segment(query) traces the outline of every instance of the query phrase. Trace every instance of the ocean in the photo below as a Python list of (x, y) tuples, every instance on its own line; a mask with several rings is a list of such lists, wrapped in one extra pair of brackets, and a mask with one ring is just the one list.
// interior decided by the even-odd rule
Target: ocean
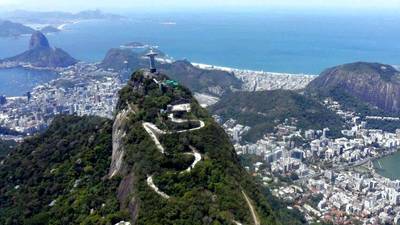
[[(274, 12), (264, 12), (243, 13), (227, 12), (152, 14), (129, 14), (127, 20), (113, 21), (96, 20), (67, 25), (64, 31), (58, 34), (53, 34), (48, 36), (50, 43), (54, 46), (63, 48), (78, 59), (92, 62), (101, 60), (109, 49), (126, 43), (135, 41), (158, 46), (163, 51), (175, 59), (187, 59), (193, 62), (244, 69), (259, 70), (275, 72), (318, 74), (326, 68), (340, 64), (357, 61), (367, 61), (391, 64), (400, 64), (400, 14), (380, 13), (355, 14), (347, 13), (334, 13)], [(11, 56), (21, 52), (27, 48), (29, 37), (0, 38), (0, 58)]]

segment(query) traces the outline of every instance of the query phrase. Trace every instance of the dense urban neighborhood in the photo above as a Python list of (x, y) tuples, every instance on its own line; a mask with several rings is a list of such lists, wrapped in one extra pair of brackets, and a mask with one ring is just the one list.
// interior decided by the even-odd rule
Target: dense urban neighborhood
[[(342, 130), (343, 138), (328, 138), (329, 128), (321, 130), (301, 130), (296, 127), (296, 121), (289, 118), (283, 123), (275, 127), (275, 133), (267, 134), (263, 138), (255, 143), (241, 144), (241, 138), (250, 128), (237, 123), (231, 119), (227, 121), (222, 125), (235, 144), (235, 149), (239, 155), (255, 155), (259, 157), (258, 161), (247, 168), (258, 176), (267, 185), (275, 186), (273, 194), (290, 202), (306, 214), (306, 218), (310, 221), (330, 221), (336, 224), (353, 224), (356, 220), (363, 224), (398, 223), (400, 218), (400, 180), (393, 181), (376, 173), (373, 165), (373, 160), (396, 152), (400, 144), (400, 128), (394, 134), (377, 129), (366, 129), (367, 121), (363, 121), (353, 112), (343, 111), (339, 103), (326, 98), (324, 105), (342, 117), (350, 127)], [(366, 117), (370, 119), (384, 119), (375, 117)], [(396, 118), (385, 118), (389, 120), (396, 120)]]
[(118, 92), (124, 84), (117, 73), (103, 70), (98, 68), (95, 64), (85, 64), (81, 63), (70, 67), (66, 69), (59, 69), (60, 77), (50, 82), (36, 87), (25, 96), (9, 97), (4, 97), (4, 101), (0, 107), (1, 111), (0, 122), (1, 126), (6, 127), (25, 134), (32, 134), (48, 127), (55, 115), (63, 114), (80, 115), (78, 116), (89, 115), (94, 115), (108, 118), (112, 118), (114, 109), (118, 99)]

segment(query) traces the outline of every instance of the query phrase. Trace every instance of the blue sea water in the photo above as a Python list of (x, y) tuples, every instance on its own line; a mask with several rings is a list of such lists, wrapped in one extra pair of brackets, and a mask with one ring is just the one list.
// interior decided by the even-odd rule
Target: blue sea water
[[(195, 62), (246, 69), (294, 73), (318, 74), (326, 68), (340, 64), (357, 61), (365, 61), (380, 62), (390, 64), (400, 64), (400, 14), (384, 13), (336, 13), (275, 12), (240, 12), (176, 13), (144, 14), (130, 13), (127, 20), (115, 20), (111, 21), (99, 20), (88, 21), (67, 25), (65, 30), (57, 34), (48, 35), (51, 44), (64, 49), (77, 59), (91, 62), (100, 61), (109, 49), (126, 43), (135, 41), (159, 46), (161, 50), (176, 59), (186, 59)], [(0, 58), (12, 56), (27, 49), (29, 36), (15, 38), (0, 38)], [(6, 89), (3, 82), (0, 86), (0, 92), (5, 93)]]
[(56, 73), (48, 71), (37, 71), (29, 70), (21, 68), (14, 68), (10, 69), (0, 69), (0, 95), (11, 96), (21, 96), (32, 90), (32, 88), (38, 85), (49, 81), (54, 79), (58, 76)]
[[(65, 49), (73, 56), (81, 60), (90, 61), (98, 61), (103, 58), (108, 49), (119, 46), (127, 42), (137, 41), (155, 45), (168, 54), (176, 59), (188, 59), (195, 62), (248, 69), (281, 72), (319, 74), (324, 68), (355, 61), (371, 61), (392, 64), (400, 64), (400, 14), (384, 13), (361, 13), (357, 14), (345, 13), (324, 13), (315, 14), (300, 12), (269, 12), (243, 13), (227, 12), (223, 13), (212, 12), (202, 13), (140, 14), (130, 14), (128, 20), (114, 21), (88, 21), (66, 26), (67, 30), (60, 33), (48, 36), (52, 45)], [(0, 58), (14, 55), (26, 49), (29, 37), (21, 37), (17, 39), (0, 39)]]

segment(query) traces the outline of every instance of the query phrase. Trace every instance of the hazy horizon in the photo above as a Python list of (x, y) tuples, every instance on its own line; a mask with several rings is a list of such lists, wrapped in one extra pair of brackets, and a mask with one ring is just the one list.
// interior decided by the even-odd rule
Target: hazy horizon
[(278, 2), (271, 0), (249, 0), (245, 1), (235, 0), (224, 0), (216, 2), (212, 0), (192, 1), (177, 0), (167, 1), (158, 0), (148, 1), (126, 0), (104, 1), (100, 2), (95, 0), (88, 0), (83, 2), (78, 0), (60, 1), (44, 0), (39, 3), (34, 0), (0, 0), (0, 10), (4, 11), (15, 10), (50, 11), (64, 11), (75, 12), (84, 10), (95, 9), (116, 12), (126, 12), (143, 11), (148, 12), (155, 11), (160, 12), (174, 10), (183, 11), (188, 10), (192, 11), (199, 10), (210, 10), (214, 11), (233, 10), (241, 11), (248, 10), (264, 10), (268, 9), (283, 10), (294, 10), (311, 11), (316, 9), (326, 11), (366, 11), (370, 12), (377, 11), (395, 11), (400, 10), (400, 0), (371, 0), (367, 1), (357, 0), (336, 0), (332, 1), (318, 0), (308, 0), (300, 2), (296, 0), (282, 0)]

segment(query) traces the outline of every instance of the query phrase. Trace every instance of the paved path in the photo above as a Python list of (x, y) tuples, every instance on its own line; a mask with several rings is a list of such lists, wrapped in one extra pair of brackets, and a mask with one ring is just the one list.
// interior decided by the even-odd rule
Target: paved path
[(162, 197), (166, 199), (168, 199), (171, 197), (169, 196), (165, 193), (161, 191), (160, 190), (154, 183), (153, 178), (153, 176), (148, 176), (147, 181), (148, 186), (150, 186), (150, 188), (151, 188), (158, 194)]
[(189, 172), (195, 167), (197, 163), (201, 161), (202, 157), (200, 153), (192, 146), (188, 146), (191, 148), (192, 152), (193, 153), (184, 153), (187, 154), (192, 155), (196, 158), (195, 159), (191, 165), (184, 171), (181, 172), (181, 173), (185, 172)]
[(242, 193), (248, 205), (251, 212), (254, 223), (254, 225), (260, 225), (260, 222), (255, 210), (250, 200), (243, 190), (242, 189)]
[(175, 118), (173, 114), (169, 114), (168, 118), (170, 118), (173, 123), (179, 123), (177, 124), (192, 122), (198, 122), (200, 123), (199, 127), (193, 128), (192, 129), (176, 131), (177, 133), (181, 133), (194, 131), (197, 130), (202, 129), (205, 125), (204, 121), (200, 120), (193, 120), (183, 119), (179, 119)]
[[(163, 154), (165, 154), (165, 150), (158, 138), (158, 135), (162, 135), (176, 133), (180, 133), (189, 132), (197, 130), (202, 129), (205, 125), (204, 121), (200, 120), (191, 120), (179, 119), (175, 118), (173, 114), (171, 114), (167, 117), (174, 123), (178, 123), (178, 124), (190, 122), (198, 122), (200, 123), (199, 127), (194, 128), (190, 129), (171, 132), (164, 131), (160, 129), (154, 124), (146, 122), (142, 124), (145, 130), (150, 136), (159, 151)], [(184, 153), (192, 155), (196, 158), (191, 165), (185, 170), (180, 173), (186, 172), (190, 172), (196, 165), (196, 164), (200, 162), (202, 158), (201, 154), (193, 146), (189, 146), (193, 153)], [(148, 176), (147, 181), (148, 186), (156, 192), (157, 194), (166, 199), (171, 198), (167, 194), (163, 192), (155, 185), (153, 180), (153, 176)], [(251, 202), (243, 190), (242, 189), (242, 193), (246, 201), (251, 212), (254, 223), (254, 225), (260, 225), (260, 222), (257, 216), (253, 206)], [(234, 220), (232, 222), (237, 225), (243, 225), (239, 222)]]
[[(158, 135), (163, 135), (167, 134), (180, 133), (189, 132), (197, 130), (202, 129), (205, 125), (204, 121), (198, 120), (199, 124), (200, 123), (199, 127), (194, 128), (185, 130), (182, 130), (174, 132), (169, 132), (159, 129), (155, 124), (147, 122), (143, 122), (143, 124), (142, 124), (147, 133), (149, 134), (156, 145), (156, 146), (162, 154), (165, 154), (165, 150), (158, 139)], [(190, 120), (183, 120), (178, 123), (190, 122), (188, 121)]]
[(165, 150), (158, 139), (157, 135), (164, 134), (162, 131), (157, 128), (154, 124), (145, 122), (142, 124), (147, 133), (148, 133), (155, 144), (158, 150), (163, 154), (165, 154)]
[[(162, 154), (166, 154), (165, 149), (160, 142), (158, 138), (159, 135), (171, 134), (176, 133), (180, 133), (189, 132), (197, 130), (202, 129), (205, 125), (204, 121), (198, 120), (193, 120), (177, 119), (172, 115), (174, 114), (171, 114), (167, 117), (169, 117), (171, 121), (175, 123), (198, 122), (200, 123), (199, 127), (194, 128), (190, 129), (177, 131), (173, 132), (169, 131), (165, 131), (158, 128), (155, 124), (147, 122), (143, 122), (142, 125), (146, 132), (148, 133), (155, 144), (157, 148)], [(193, 153), (184, 153), (187, 154), (194, 155), (195, 159), (193, 163), (185, 170), (181, 172), (189, 172), (195, 167), (197, 163), (201, 161), (202, 157), (200, 153), (193, 146), (189, 146)], [(148, 176), (147, 180), (147, 184), (158, 194), (164, 198), (168, 199), (169, 198), (170, 198), (167, 194), (163, 192), (154, 184), (153, 180), (153, 176)]]

